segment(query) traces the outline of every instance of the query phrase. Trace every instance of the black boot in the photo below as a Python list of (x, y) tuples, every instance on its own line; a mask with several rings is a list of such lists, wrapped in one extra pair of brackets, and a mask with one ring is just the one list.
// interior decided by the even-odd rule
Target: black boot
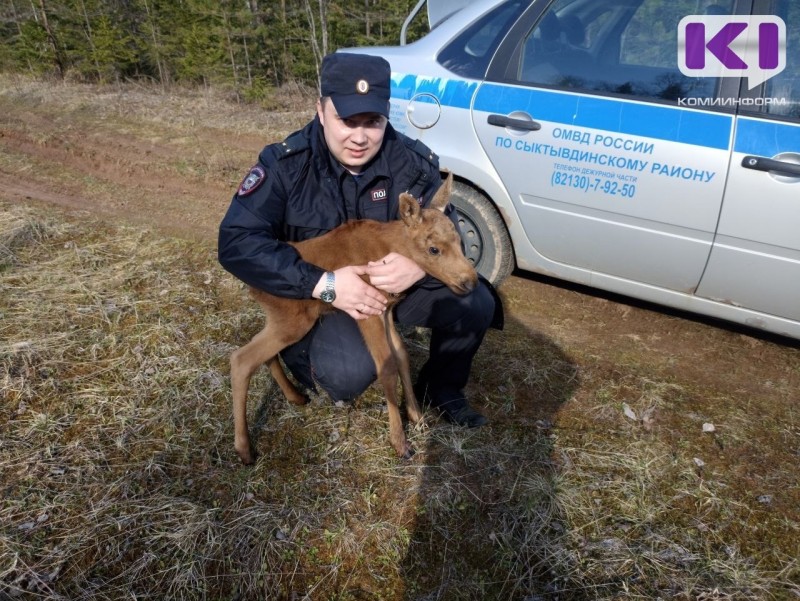
[(488, 420), (485, 416), (470, 407), (463, 393), (443, 393), (432, 395), (430, 389), (424, 381), (418, 381), (414, 388), (415, 394), (419, 402), (424, 406), (429, 406), (437, 410), (447, 422), (464, 427), (475, 428), (488, 424)]

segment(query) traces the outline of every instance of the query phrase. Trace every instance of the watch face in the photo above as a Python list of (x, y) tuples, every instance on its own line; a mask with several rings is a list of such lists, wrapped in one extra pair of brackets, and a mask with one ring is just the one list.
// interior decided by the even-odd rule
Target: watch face
[(324, 289), (320, 294), (320, 300), (326, 303), (331, 303), (336, 299), (335, 290), (335, 278), (334, 273), (329, 271), (330, 272), (326, 272), (326, 285)]

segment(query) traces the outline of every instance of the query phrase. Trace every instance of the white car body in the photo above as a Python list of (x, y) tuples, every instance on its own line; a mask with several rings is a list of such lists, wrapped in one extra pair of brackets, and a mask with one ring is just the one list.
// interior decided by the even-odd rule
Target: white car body
[[(536, 0), (530, 1), (482, 0), (457, 8), (452, 0), (438, 14), (436, 27), (422, 39), (404, 46), (343, 50), (382, 55), (392, 66), (391, 122), (396, 129), (425, 143), (439, 155), (442, 168), (453, 172), (461, 184), (455, 202), (473, 239), (464, 239), (480, 271), (498, 284), (515, 267), (800, 339), (800, 3), (784, 0), (725, 0), (714, 5), (708, 0)], [(750, 89), (752, 72), (733, 76), (721, 65), (718, 77), (688, 77), (679, 71), (679, 24), (686, 18), (703, 23), (744, 23), (753, 30), (763, 21), (786, 22), (785, 63), (780, 71), (765, 58), (764, 80)], [(730, 44), (730, 50), (749, 58), (763, 49), (755, 34), (747, 33), (747, 46)], [(650, 24), (649, 16), (672, 17), (667, 24)]]

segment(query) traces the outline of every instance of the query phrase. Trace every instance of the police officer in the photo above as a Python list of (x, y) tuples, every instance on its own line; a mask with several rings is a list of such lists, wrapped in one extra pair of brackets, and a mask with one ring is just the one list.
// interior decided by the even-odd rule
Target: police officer
[[(441, 183), (437, 157), (424, 145), (395, 131), (389, 123), (390, 65), (381, 57), (336, 52), (323, 58), (321, 74), (321, 97), (317, 102), (315, 119), (281, 143), (268, 145), (243, 180), (221, 224), (219, 234), (219, 260), (223, 267), (250, 286), (287, 298), (318, 298), (341, 310), (323, 317), (304, 339), (282, 351), (281, 357), (296, 379), (311, 390), (319, 385), (335, 400), (350, 400), (361, 394), (376, 378), (375, 366), (358, 329), (357, 320), (380, 314), (385, 308), (386, 298), (380, 291), (406, 295), (395, 307), (397, 323), (432, 328), (429, 358), (419, 374), (415, 388), (419, 400), (436, 408), (448, 422), (475, 428), (488, 422), (484, 416), (469, 406), (463, 393), (475, 354), (496, 313), (496, 296), (485, 281), (463, 298), (423, 272), (413, 261), (395, 252), (363, 266), (347, 266), (330, 273), (301, 259), (287, 241), (299, 241), (322, 235), (350, 219), (397, 220), (399, 193), (410, 192), (426, 207)], [(368, 275), (371, 286), (360, 276)]]

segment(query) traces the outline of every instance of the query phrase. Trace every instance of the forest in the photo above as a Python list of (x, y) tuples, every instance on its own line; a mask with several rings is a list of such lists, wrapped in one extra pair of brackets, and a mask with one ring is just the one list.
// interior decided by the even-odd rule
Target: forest
[[(0, 6), (0, 70), (88, 82), (150, 81), (164, 87), (177, 85), (221, 87), (233, 91), (240, 100), (261, 100), (268, 91), (292, 81), (316, 87), (321, 57), (341, 47), (397, 44), (403, 22), (418, 0), (5, 0)], [(409, 36), (427, 27), (423, 16), (414, 20)]]

